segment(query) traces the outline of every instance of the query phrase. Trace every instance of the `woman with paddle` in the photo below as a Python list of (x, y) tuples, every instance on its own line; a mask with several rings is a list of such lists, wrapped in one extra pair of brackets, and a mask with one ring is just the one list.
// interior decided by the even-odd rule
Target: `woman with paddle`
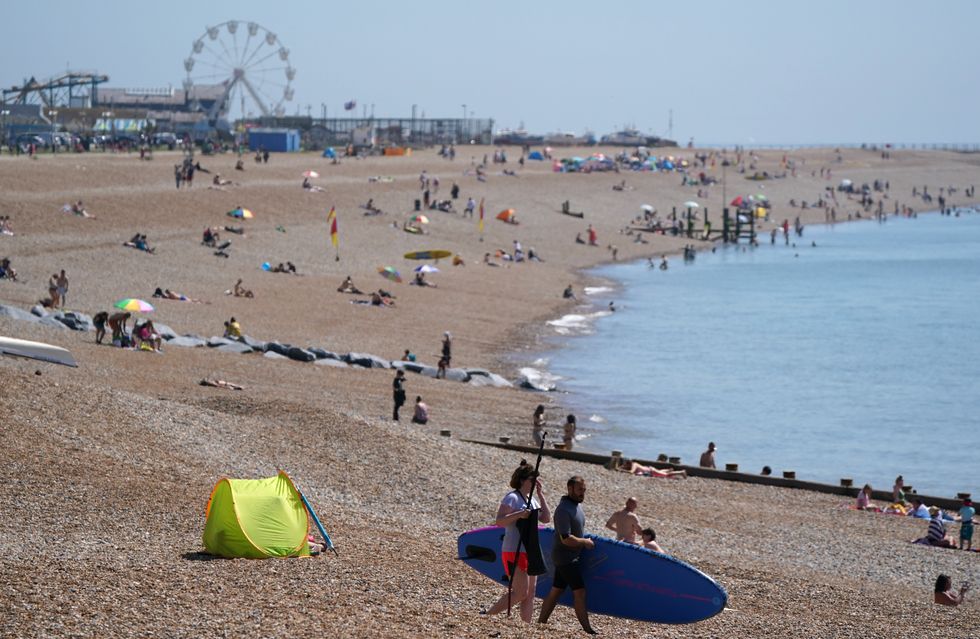
[[(534, 510), (538, 510), (537, 520), (542, 523), (550, 523), (551, 515), (536, 469), (523, 460), (512, 475), (510, 483), (512, 490), (503, 498), (498, 509), (495, 525), (505, 529), (501, 552), (505, 573), (509, 577), (513, 574), (509, 588), (486, 613), (494, 614), (509, 610), (513, 604), (519, 604), (521, 617), (527, 624), (532, 622), (537, 576), (528, 576), (528, 554), (525, 547), (520, 543), (521, 537), (517, 522), (528, 519)], [(531, 551), (540, 554), (540, 547)], [(538, 497), (532, 496), (535, 490)], [(516, 562), (516, 570), (512, 570)]]

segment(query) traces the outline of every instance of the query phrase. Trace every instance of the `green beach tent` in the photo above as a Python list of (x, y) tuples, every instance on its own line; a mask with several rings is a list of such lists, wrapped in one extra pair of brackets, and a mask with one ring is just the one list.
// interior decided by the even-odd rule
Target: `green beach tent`
[(211, 494), (206, 511), (206, 520), (203, 538), (204, 546), (209, 553), (228, 558), (257, 558), (310, 556), (307, 538), (309, 531), (309, 521), (301, 496), (286, 473), (280, 471), (276, 477), (252, 480), (223, 478), (217, 482)]

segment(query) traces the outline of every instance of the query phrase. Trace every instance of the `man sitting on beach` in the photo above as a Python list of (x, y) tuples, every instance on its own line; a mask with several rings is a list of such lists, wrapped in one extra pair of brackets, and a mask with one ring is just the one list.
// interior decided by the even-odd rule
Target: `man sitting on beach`
[(338, 292), (355, 294), (363, 294), (353, 283), (350, 275), (348, 275), (337, 290)]
[(422, 400), (421, 396), (417, 396), (413, 414), (412, 423), (424, 425), (427, 424), (429, 417), (429, 410), (427, 405)]
[(232, 294), (236, 297), (254, 298), (254, 293), (250, 290), (243, 287), (242, 284), (243, 281), (240, 277), (235, 284), (232, 290)]
[(225, 330), (224, 333), (224, 337), (231, 339), (241, 339), (242, 335), (241, 327), (235, 317), (231, 317), (230, 320), (224, 323)]
[(701, 455), (699, 463), (700, 467), (715, 469), (716, 467), (714, 454), (716, 447), (714, 442), (709, 442), (707, 450)]
[(660, 545), (656, 541), (656, 535), (654, 530), (648, 527), (641, 531), (641, 541), (640, 546), (654, 551), (659, 553), (666, 554)]
[(0, 279), (9, 279), (12, 281), (17, 281), (17, 274), (16, 270), (12, 268), (10, 259), (5, 257), (0, 262)]
[(634, 497), (630, 497), (626, 500), (624, 509), (617, 511), (610, 516), (606, 523), (606, 528), (615, 532), (617, 541), (624, 541), (628, 543), (636, 543), (636, 536), (641, 533), (641, 528), (638, 517), (635, 513), (638, 503)]

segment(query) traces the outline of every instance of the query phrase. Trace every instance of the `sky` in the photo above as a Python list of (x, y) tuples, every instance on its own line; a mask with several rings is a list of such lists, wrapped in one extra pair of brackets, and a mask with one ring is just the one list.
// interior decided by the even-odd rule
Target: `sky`
[[(980, 50), (974, 37), (980, 20), (980, 1), (958, 0), (930, 3), (907, 0), (819, 1), (703, 0), (699, 2), (542, 0), (471, 3), (447, 0), (319, 2), (236, 0), (146, 2), (142, 0), (37, 0), (2, 4), (0, 22), (6, 25), (0, 49), (0, 85), (8, 88), (34, 76), (40, 80), (74, 69), (108, 74), (110, 87), (181, 87), (186, 74), (183, 63), (207, 28), (233, 20), (256, 23), (276, 35), (296, 70), (293, 101), (284, 103), (288, 114), (343, 115), (343, 103), (353, 99), (379, 117), (411, 117), (412, 106), (427, 117), (461, 117), (494, 118), (496, 129), (524, 127), (535, 133), (559, 131), (602, 135), (632, 125), (644, 132), (703, 144), (980, 143)], [(194, 65), (199, 70), (214, 62), (204, 59)], [(269, 83), (267, 91), (283, 94)]]

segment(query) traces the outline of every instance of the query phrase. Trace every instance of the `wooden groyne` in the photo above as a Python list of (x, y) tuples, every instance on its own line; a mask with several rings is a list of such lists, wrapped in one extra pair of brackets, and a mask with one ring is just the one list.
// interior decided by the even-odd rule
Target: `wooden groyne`
[[(836, 485), (797, 479), (794, 471), (783, 471), (784, 477), (760, 475), (729, 470), (713, 469), (676, 463), (666, 463), (629, 457), (642, 465), (652, 466), (662, 470), (685, 470), (689, 476), (700, 477), (753, 484), (798, 489), (855, 498), (862, 487), (853, 485), (853, 481), (847, 478), (842, 478), (841, 485)], [(542, 452), (545, 456), (602, 466), (609, 468), (617, 456), (547, 448)], [(906, 496), (921, 499), (926, 505), (939, 507), (948, 510), (958, 510), (962, 504), (962, 497), (950, 498), (914, 494)], [(534, 455), (538, 454), (538, 448), (534, 446), (469, 439), (462, 439), (461, 441)], [(892, 492), (876, 490), (872, 492), (872, 499), (888, 502), (892, 502)], [(737, 468), (737, 464), (727, 464), (733, 466)]]

